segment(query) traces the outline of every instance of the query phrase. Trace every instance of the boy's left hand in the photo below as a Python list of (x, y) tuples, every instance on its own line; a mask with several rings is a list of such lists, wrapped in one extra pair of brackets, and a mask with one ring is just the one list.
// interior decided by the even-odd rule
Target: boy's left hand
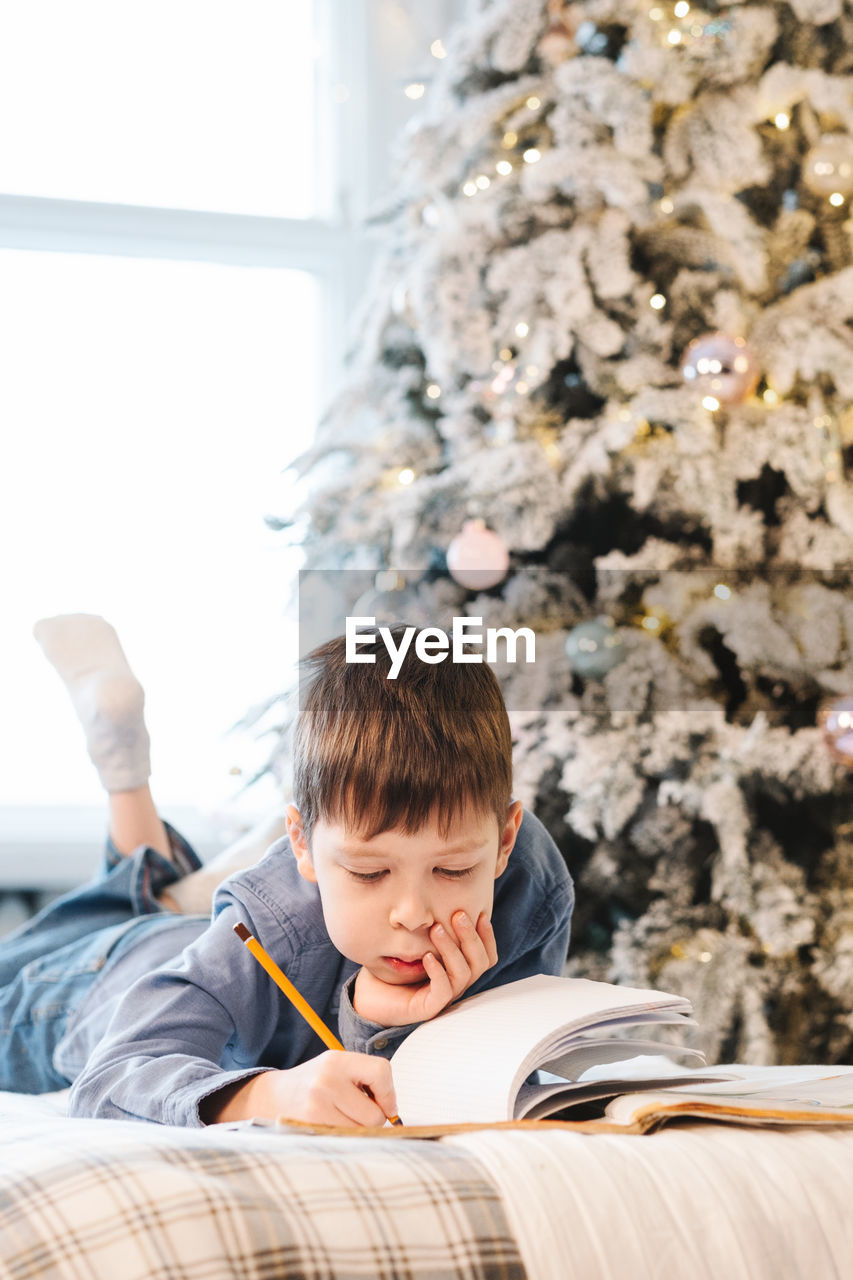
[(497, 961), (497, 948), (490, 918), (482, 911), (475, 926), (465, 912), (458, 911), (451, 916), (449, 931), (438, 922), (431, 927), (429, 935), (434, 952), (430, 950), (422, 957), (427, 980), (414, 985), (393, 984), (385, 982), (363, 967), (357, 975), (354, 991), (354, 1011), (366, 1020), (386, 1026), (400, 1026), (433, 1018), (457, 998)]

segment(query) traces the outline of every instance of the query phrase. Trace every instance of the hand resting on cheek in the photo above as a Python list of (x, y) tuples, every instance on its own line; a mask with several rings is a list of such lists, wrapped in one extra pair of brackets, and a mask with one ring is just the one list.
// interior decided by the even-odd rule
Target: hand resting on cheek
[(397, 984), (386, 982), (364, 967), (357, 974), (354, 991), (354, 1007), (357, 1014), (369, 1021), (386, 1026), (401, 1026), (433, 1018), (455, 1000), (497, 962), (497, 950), (493, 928), (486, 912), (481, 912), (475, 925), (464, 911), (452, 913), (449, 930), (437, 921), (428, 931), (432, 949), (422, 957), (427, 980), (412, 984)]

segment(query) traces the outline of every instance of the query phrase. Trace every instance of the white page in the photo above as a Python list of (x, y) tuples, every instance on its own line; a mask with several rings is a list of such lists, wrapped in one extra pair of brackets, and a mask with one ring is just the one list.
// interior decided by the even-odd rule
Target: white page
[(415, 1028), (391, 1058), (399, 1115), (406, 1124), (489, 1122), (512, 1118), (512, 1101), (521, 1083), (539, 1063), (533, 1050), (561, 1027), (577, 1029), (594, 1024), (602, 1013), (619, 1009), (651, 1009), (658, 1006), (690, 1008), (688, 1001), (665, 992), (617, 986), (590, 980), (537, 975), (462, 1000), (438, 1017)]
[(565, 1080), (579, 1080), (588, 1069), (623, 1061), (632, 1057), (647, 1055), (693, 1059), (696, 1064), (705, 1065), (705, 1055), (699, 1050), (672, 1044), (631, 1039), (605, 1040), (598, 1043), (588, 1040), (573, 1046), (561, 1055), (542, 1064), (542, 1069)]
[[(563, 1118), (571, 1120), (573, 1115), (565, 1109), (593, 1101), (604, 1100), (628, 1093), (635, 1099), (639, 1096), (635, 1090), (651, 1090), (657, 1098), (663, 1088), (669, 1092), (671, 1083), (684, 1083), (684, 1087), (690, 1094), (704, 1082), (730, 1078), (731, 1073), (717, 1075), (714, 1067), (705, 1072), (700, 1068), (693, 1069), (698, 1077), (699, 1084), (694, 1084), (686, 1073), (672, 1077), (668, 1074), (645, 1077), (622, 1071), (623, 1067), (631, 1068), (632, 1062), (619, 1063), (619, 1077), (615, 1077), (538, 1085), (522, 1085), (517, 1098), (515, 1119), (539, 1119), (560, 1112), (566, 1112)], [(610, 1114), (609, 1103), (606, 1114)]]

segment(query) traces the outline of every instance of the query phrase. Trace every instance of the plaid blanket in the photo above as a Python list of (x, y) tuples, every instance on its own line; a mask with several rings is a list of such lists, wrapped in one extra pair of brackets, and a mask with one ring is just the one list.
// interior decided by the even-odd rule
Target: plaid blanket
[(193, 1130), (32, 1114), (15, 1117), (0, 1106), (0, 1277), (7, 1280), (265, 1280), (282, 1277), (317, 1280), (341, 1277), (488, 1280), (524, 1280), (525, 1273), (497, 1191), (477, 1158), (451, 1146), (406, 1140), (330, 1138), (248, 1133), (221, 1129)]

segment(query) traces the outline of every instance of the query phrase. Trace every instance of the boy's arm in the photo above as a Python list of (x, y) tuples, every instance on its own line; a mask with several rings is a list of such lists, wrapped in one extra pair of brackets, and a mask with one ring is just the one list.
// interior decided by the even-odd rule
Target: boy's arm
[[(118, 1006), (106, 1031), (70, 1090), (69, 1114), (143, 1120), (186, 1126), (200, 1126), (199, 1105), (207, 1095), (267, 1069), (256, 1064), (274, 1032), (278, 1009), (268, 979), (244, 947), (235, 946), (231, 926), (238, 917), (235, 907), (221, 912), (202, 936), (171, 963), (137, 979)], [(224, 1058), (232, 1064), (225, 1069), (219, 1064)]]
[[(320, 1041), (285, 999), (249, 951), (236, 940), (232, 926), (240, 919), (261, 937), (275, 938), (277, 958), (295, 974), (301, 958), (307, 971), (316, 975), (329, 958), (327, 946), (319, 957), (314, 947), (287, 933), (286, 922), (268, 914), (258, 901), (256, 915), (247, 911), (245, 901), (222, 906), (229, 895), (220, 890), (218, 912), (208, 930), (172, 963), (140, 978), (122, 999), (107, 1030), (71, 1090), (68, 1112), (73, 1115), (145, 1120), (194, 1128), (218, 1121), (282, 1115), (314, 1123), (382, 1125), (396, 1107), (388, 1062), (355, 1053), (323, 1052)], [(277, 1067), (257, 1065), (274, 1039)], [(333, 974), (326, 974), (327, 984), (333, 988)]]

